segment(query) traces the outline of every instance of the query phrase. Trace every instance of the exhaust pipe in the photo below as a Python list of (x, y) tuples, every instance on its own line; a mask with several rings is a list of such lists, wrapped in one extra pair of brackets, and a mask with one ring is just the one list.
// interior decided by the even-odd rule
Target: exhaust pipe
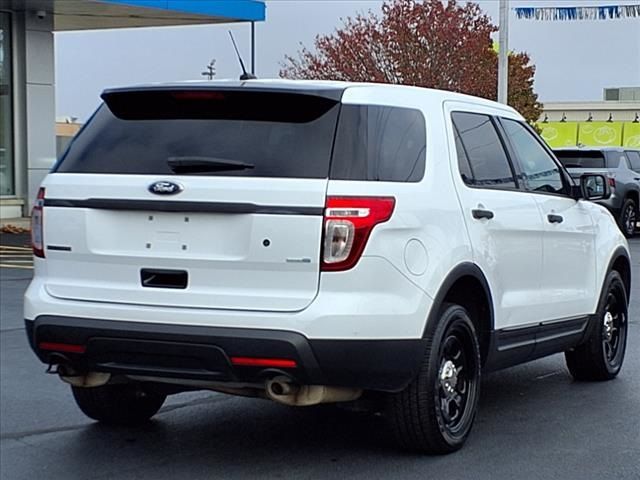
[(89, 372), (81, 374), (63, 365), (58, 365), (58, 373), (61, 380), (75, 387), (84, 387), (89, 388), (102, 386), (108, 383), (111, 378), (111, 374), (102, 372)]
[(300, 386), (293, 384), (289, 378), (281, 376), (267, 381), (265, 389), (267, 397), (272, 400), (279, 403), (292, 406), (309, 406), (324, 403), (328, 403), (345, 402), (357, 400), (362, 394), (364, 390), (345, 387), (336, 387), (320, 385), (306, 385)]

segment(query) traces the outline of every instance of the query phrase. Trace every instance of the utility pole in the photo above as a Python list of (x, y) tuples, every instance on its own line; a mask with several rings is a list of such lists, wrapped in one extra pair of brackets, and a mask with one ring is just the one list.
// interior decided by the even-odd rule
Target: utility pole
[(212, 59), (210, 63), (206, 66), (207, 70), (201, 73), (202, 76), (206, 76), (209, 80), (213, 80), (214, 77), (216, 73), (215, 66), (216, 60)]
[(252, 21), (251, 24), (251, 74), (255, 76), (255, 22)]
[(507, 104), (508, 92), (508, 33), (509, 11), (509, 0), (500, 0), (499, 13), (499, 52), (498, 75), (498, 102)]

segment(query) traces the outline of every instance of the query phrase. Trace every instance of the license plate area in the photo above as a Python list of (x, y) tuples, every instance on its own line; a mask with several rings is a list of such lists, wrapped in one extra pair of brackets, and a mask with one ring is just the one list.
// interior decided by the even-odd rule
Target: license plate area
[(141, 283), (143, 287), (150, 288), (186, 289), (188, 284), (188, 272), (184, 270), (154, 269), (145, 268), (140, 270)]

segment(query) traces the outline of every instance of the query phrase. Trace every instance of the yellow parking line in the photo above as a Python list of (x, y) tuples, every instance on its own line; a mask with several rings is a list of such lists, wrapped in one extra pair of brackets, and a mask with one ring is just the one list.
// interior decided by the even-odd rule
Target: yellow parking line
[(13, 246), (0, 245), (0, 251), (29, 251), (33, 249), (31, 247), (27, 247)]
[(8, 262), (13, 264), (16, 263), (25, 263), (30, 264), (28, 263), (33, 263), (33, 260), (31, 259), (27, 260), (21, 259), (17, 259), (13, 258), (9, 259), (5, 258), (7, 259), (0, 259), (0, 260), (4, 260)]
[(34, 267), (32, 266), (17, 265), (7, 264), (0, 263), (0, 267), (8, 268), (27, 269), (34, 269)]

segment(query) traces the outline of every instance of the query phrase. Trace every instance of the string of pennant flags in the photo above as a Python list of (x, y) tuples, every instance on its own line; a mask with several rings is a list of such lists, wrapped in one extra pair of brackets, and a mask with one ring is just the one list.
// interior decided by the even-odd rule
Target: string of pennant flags
[(639, 4), (625, 5), (591, 6), (563, 7), (515, 7), (516, 18), (520, 19), (544, 21), (561, 21), (584, 20), (603, 20), (633, 18), (640, 18), (640, 2)]

